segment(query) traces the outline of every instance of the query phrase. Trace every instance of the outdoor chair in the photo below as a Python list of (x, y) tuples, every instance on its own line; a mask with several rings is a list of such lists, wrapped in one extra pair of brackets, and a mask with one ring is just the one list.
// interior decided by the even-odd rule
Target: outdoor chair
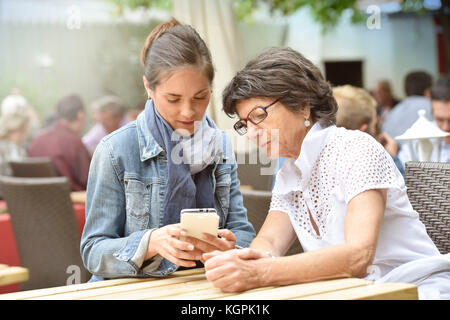
[(260, 190), (271, 191), (272, 187), (274, 171), (270, 169), (272, 163), (267, 156), (264, 156), (261, 152), (255, 151), (255, 152), (259, 153), (251, 156), (247, 153), (237, 153), (236, 156), (238, 167), (237, 171), (239, 180), (241, 185), (246, 186), (250, 186), (254, 190)]
[(450, 252), (450, 163), (426, 162), (406, 162), (405, 181), (407, 188), (408, 197), (414, 209), (419, 213), (420, 219), (425, 226), (429, 235), (441, 253), (445, 254)]
[(35, 178), (28, 178), (0, 176), (0, 189), (7, 203), (18, 251), (21, 266), (29, 269), (30, 279), (20, 285), (20, 290), (26, 290), (60, 286), (76, 283), (82, 283), (88, 281), (90, 276), (82, 263), (80, 251), (80, 235), (70, 196), (70, 186), (66, 177)]
[[(248, 219), (252, 224), (257, 234), (261, 228), (269, 211), (271, 198), (272, 195), (270, 191), (252, 190), (241, 190), (243, 197), (244, 206), (247, 210)], [(297, 238), (291, 247), (285, 255), (291, 255), (304, 252)]]
[(56, 169), (53, 163), (50, 158), (46, 157), (28, 157), (20, 159), (12, 160), (8, 162), (13, 172), (12, 176), (17, 177), (54, 177), (58, 176)]

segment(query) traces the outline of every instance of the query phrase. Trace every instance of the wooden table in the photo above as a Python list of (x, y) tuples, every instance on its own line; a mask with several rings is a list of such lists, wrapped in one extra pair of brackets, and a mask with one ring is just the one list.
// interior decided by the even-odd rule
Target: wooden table
[(9, 266), (4, 264), (0, 264), (0, 286), (6, 285), (13, 284), (26, 281), (29, 279), (29, 274), (28, 269), (22, 267), (14, 266)]
[(146, 299), (169, 300), (200, 300), (217, 299), (240, 300), (290, 300), (307, 299), (312, 300), (327, 299), (340, 300), (373, 299), (414, 300), (418, 299), (417, 289), (415, 285), (400, 283), (391, 283), (377, 284), (361, 279), (351, 278), (285, 286), (259, 288), (240, 293), (224, 293), (214, 287), (206, 280), (203, 269), (190, 269), (176, 272), (168, 277), (162, 278), (139, 279), (133, 278), (107, 280), (97, 282), (50, 288), (0, 295), (0, 299), (15, 300), (25, 299), (52, 300), (69, 300), (82, 299), (93, 300), (97, 299), (104, 300), (142, 300)]

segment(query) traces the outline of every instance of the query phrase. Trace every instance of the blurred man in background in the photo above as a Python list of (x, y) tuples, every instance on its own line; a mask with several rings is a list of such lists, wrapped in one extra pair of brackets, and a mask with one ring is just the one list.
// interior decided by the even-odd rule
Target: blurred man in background
[[(431, 88), (432, 109), (433, 117), (435, 121), (437, 126), (442, 130), (446, 132), (450, 133), (450, 76), (446, 76), (438, 80), (436, 84)], [(450, 136), (446, 136), (443, 140), (441, 144), (440, 157), (440, 162), (450, 162)]]
[[(432, 116), (437, 127), (443, 131), (450, 133), (450, 76), (440, 78), (433, 87), (432, 85), (431, 92)], [(440, 146), (439, 159), (437, 159), (436, 148), (434, 148), (430, 161), (434, 161), (450, 163), (450, 135), (441, 139)], [(404, 163), (412, 160), (409, 150), (406, 146), (401, 148), (399, 155), (400, 160)], [(417, 160), (416, 150), (412, 150), (412, 151)]]
[(112, 96), (105, 96), (93, 102), (94, 119), (96, 123), (90, 130), (90, 131), (83, 136), (82, 140), (91, 155), (93, 154), (97, 145), (103, 137), (116, 130), (123, 124), (123, 120), (126, 113), (126, 109), (123, 102), (118, 97)]
[(32, 142), (28, 151), (29, 155), (33, 157), (50, 157), (52, 160), (59, 174), (68, 178), (71, 185), (72, 191), (78, 191), (86, 189), (91, 156), (81, 140), (81, 135), (84, 127), (85, 119), (84, 105), (80, 97), (76, 95), (69, 95), (62, 98), (57, 104), (55, 120), (52, 125), (38, 133)]
[(389, 81), (385, 80), (380, 80), (382, 81), (378, 81), (373, 91), (373, 95), (377, 103), (377, 111), (378, 121), (377, 121), (380, 126), (382, 125), (386, 117), (399, 102), (393, 95)]
[(394, 109), (386, 116), (381, 131), (394, 138), (402, 134), (411, 127), (414, 122), (418, 119), (418, 111), (422, 109), (426, 110), (426, 117), (430, 120), (432, 119), (431, 110), (430, 93), (430, 89), (432, 85), (432, 77), (428, 73), (421, 71), (409, 73), (405, 78), (404, 84), (406, 96), (407, 96), (403, 101), (396, 105)]

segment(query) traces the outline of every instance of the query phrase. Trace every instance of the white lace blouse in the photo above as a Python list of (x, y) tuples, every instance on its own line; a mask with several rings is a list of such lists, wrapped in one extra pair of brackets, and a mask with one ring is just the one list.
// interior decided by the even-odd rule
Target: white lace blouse
[[(420, 221), (417, 212), (413, 210), (408, 198), (403, 177), (396, 167), (391, 157), (377, 141), (369, 135), (360, 131), (348, 130), (334, 126), (322, 128), (317, 122), (307, 134), (303, 142), (298, 159), (286, 159), (277, 175), (270, 207), (270, 211), (280, 211), (288, 214), (293, 227), (305, 252), (345, 243), (344, 226), (347, 206), (350, 200), (362, 192), (371, 189), (387, 189), (387, 201), (383, 221), (381, 226), (373, 264), (377, 273), (376, 277), (382, 277), (395, 268), (407, 262), (422, 258), (439, 255), (439, 251), (427, 234), (425, 227)], [(311, 223), (308, 209), (318, 229), (318, 234)]]

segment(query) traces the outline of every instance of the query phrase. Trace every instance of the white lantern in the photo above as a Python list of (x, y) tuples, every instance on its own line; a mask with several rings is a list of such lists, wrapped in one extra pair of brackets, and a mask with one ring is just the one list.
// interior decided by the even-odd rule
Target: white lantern
[[(443, 137), (450, 136), (450, 133), (441, 130), (432, 122), (425, 117), (426, 111), (422, 109), (418, 111), (419, 118), (415, 123), (400, 136), (395, 137), (395, 140), (406, 141), (408, 145), (410, 156), (413, 161), (431, 161), (431, 157), (434, 148), (436, 151), (436, 161), (439, 161), (441, 141)], [(413, 144), (414, 139), (418, 143)], [(435, 139), (434, 144), (431, 139)]]

